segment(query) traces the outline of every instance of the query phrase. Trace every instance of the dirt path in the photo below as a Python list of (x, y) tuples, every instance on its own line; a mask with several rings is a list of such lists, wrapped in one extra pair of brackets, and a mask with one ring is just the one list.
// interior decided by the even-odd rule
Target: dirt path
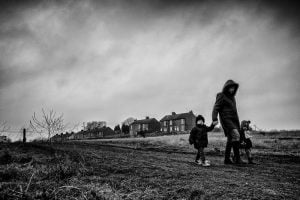
[(66, 144), (56, 144), (51, 147), (39, 144), (35, 144), (22, 147), (7, 147), (12, 156), (13, 163), (0, 166), (0, 171), (6, 178), (2, 176), (0, 187), (0, 199), (15, 199), (15, 195), (20, 195), (19, 187), (27, 187), (30, 177), (34, 174), (31, 184), (25, 196), (29, 199), (130, 199), (299, 199), (300, 193), (300, 158), (291, 156), (256, 155), (258, 165), (252, 165), (236, 166), (223, 164), (223, 156), (216, 152), (210, 152), (207, 157), (213, 165), (207, 169), (193, 163), (195, 155), (191, 152), (185, 152), (179, 148), (164, 146), (163, 148), (154, 146), (141, 146), (137, 148), (125, 145), (118, 147), (114, 145), (92, 143), (68, 143)]
[(270, 156), (266, 155), (257, 157), (259, 165), (232, 166), (223, 164), (223, 157), (215, 155), (211, 155), (207, 157), (211, 162), (213, 166), (206, 168), (193, 164), (194, 154), (178, 153), (170, 153), (171, 151), (148, 149), (138, 149), (122, 148), (111, 146), (102, 146), (98, 145), (96, 149), (94, 145), (84, 144), (81, 145), (77, 144), (76, 147), (83, 147), (87, 157), (90, 156), (98, 161), (98, 169), (109, 172), (106, 175), (108, 179), (120, 184), (120, 190), (123, 187), (121, 183), (125, 180), (130, 187), (133, 185), (141, 190), (151, 190), (154, 196), (169, 199), (176, 198), (174, 199), (182, 198), (187, 199), (193, 196), (209, 199), (286, 199), (297, 199), (300, 195), (299, 191), (300, 175), (300, 162), (298, 157), (294, 157)]

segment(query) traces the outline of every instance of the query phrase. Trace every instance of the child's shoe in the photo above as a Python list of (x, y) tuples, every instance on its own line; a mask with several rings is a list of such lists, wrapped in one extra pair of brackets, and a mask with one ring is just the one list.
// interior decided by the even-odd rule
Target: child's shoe
[(203, 162), (202, 161), (202, 166), (206, 167), (210, 166), (210, 161), (206, 160)]
[(196, 160), (195, 163), (199, 165), (202, 165), (202, 161), (200, 160)]

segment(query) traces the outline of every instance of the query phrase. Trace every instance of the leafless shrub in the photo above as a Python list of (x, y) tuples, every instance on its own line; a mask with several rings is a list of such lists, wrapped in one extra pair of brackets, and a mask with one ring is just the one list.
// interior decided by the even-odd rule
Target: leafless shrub
[(10, 130), (10, 126), (8, 125), (6, 121), (2, 121), (1, 123), (0, 121), (0, 135), (1, 135), (6, 132)]
[[(50, 141), (50, 139), (53, 135), (66, 131), (68, 128), (69, 130), (69, 124), (65, 123), (64, 120), (64, 116), (63, 114), (57, 115), (57, 113), (55, 111), (51, 110), (47, 112), (46, 113), (44, 109), (42, 109), (42, 114), (40, 118), (38, 118), (35, 112), (32, 117), (32, 120), (30, 120), (30, 128), (34, 131), (40, 134), (46, 133), (48, 141)], [(75, 125), (74, 129), (76, 127)]]

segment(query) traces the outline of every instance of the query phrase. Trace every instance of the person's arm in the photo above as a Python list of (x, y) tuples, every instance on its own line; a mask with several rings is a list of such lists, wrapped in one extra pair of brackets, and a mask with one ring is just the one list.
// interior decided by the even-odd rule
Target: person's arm
[(213, 108), (212, 115), (212, 121), (214, 122), (218, 121), (218, 114), (223, 105), (223, 94), (221, 93), (219, 93), (216, 98), (216, 101)]
[(193, 128), (190, 133), (189, 140), (189, 142), (191, 145), (194, 144), (194, 128)]
[(209, 132), (210, 132), (214, 129), (215, 125), (212, 123), (208, 128), (206, 125), (206, 131)]

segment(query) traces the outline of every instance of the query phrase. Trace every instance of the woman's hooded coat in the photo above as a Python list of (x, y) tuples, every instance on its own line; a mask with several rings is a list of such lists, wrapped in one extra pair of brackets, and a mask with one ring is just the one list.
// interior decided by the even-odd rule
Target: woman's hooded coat
[[(218, 113), (219, 115), (220, 121), (225, 134), (227, 136), (229, 132), (233, 130), (234, 129), (240, 130), (240, 124), (237, 110), (235, 96), (237, 91), (239, 87), (238, 83), (237, 83), (232, 80), (228, 80), (224, 85), (222, 92), (218, 93), (216, 99), (212, 114), (212, 120), (217, 122), (218, 118)], [(231, 86), (235, 86), (235, 90), (233, 94), (230, 94), (228, 90)]]

